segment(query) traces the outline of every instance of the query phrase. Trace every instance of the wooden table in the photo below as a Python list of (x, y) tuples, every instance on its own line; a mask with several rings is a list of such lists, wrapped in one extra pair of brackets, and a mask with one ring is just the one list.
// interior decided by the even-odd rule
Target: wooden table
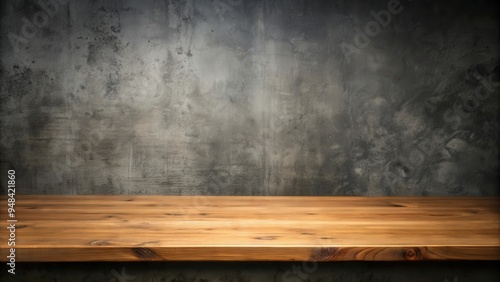
[[(15, 210), (15, 248), (16, 262), (83, 261), (233, 261), (346, 261), (469, 260), (500, 260), (500, 198), (494, 197), (308, 197), (260, 196), (92, 196), (16, 195)], [(1, 196), (1, 202), (5, 204), (1, 211), (1, 261), (6, 261), (11, 249), (6, 242), (10, 235), (7, 211), (7, 197)]]

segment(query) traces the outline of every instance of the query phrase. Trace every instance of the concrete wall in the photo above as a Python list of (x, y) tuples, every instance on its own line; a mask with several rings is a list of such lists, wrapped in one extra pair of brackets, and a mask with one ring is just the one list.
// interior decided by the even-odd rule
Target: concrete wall
[[(131, 1), (10, 0), (2, 2), (1, 30), (0, 163), (2, 191), (6, 190), (6, 170), (15, 169), (19, 181), (17, 194), (140, 194), (197, 195), (500, 195), (498, 169), (499, 161), (499, 31), (498, 4), (494, 1), (327, 1), (159, 0)], [(411, 281), (404, 278), (377, 276), (377, 266), (363, 265), (359, 268), (380, 278), (365, 281)], [(208, 281), (278, 281), (253, 277)], [(429, 281), (454, 280), (441, 273), (428, 276)], [(183, 275), (194, 278), (196, 269), (188, 268)], [(447, 274), (467, 279), (458, 267), (456, 272)], [(362, 281), (346, 275), (344, 281)], [(109, 275), (111, 270), (101, 267), (100, 271)], [(205, 281), (201, 276), (187, 281)]]

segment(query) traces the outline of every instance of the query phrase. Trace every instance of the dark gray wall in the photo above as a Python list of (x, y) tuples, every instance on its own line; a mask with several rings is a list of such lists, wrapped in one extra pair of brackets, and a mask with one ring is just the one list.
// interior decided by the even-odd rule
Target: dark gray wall
[[(141, 194), (198, 195), (500, 195), (498, 168), (499, 162), (499, 31), (498, 4), (494, 1), (310, 1), (171, 0), (125, 1), (72, 1), (68, 0), (12, 1), (2, 2), (1, 32), (0, 161), (2, 191), (6, 190), (6, 171), (15, 168), (18, 179), (18, 194)], [(143, 274), (135, 268), (136, 281), (282, 281), (270, 279), (282, 268), (266, 265), (256, 272), (249, 264), (237, 264), (245, 271), (257, 276), (234, 277), (223, 271), (214, 273), (211, 279), (195, 275), (198, 265), (180, 272), (187, 280), (175, 280), (172, 271), (164, 272), (164, 280), (150, 280), (156, 265)], [(391, 274), (389, 268), (352, 264), (344, 276), (336, 276), (335, 281), (407, 281), (402, 265)], [(418, 281), (454, 281), (486, 281), (467, 272), (463, 266), (449, 266), (452, 270), (419, 275)], [(64, 281), (63, 272), (48, 273), (31, 266), (24, 274), (43, 275)], [(329, 264), (324, 264), (311, 281), (330, 281)], [(109, 267), (95, 266), (106, 279), (113, 279)], [(490, 268), (486, 275), (499, 275)]]
[[(498, 195), (498, 53), (499, 47), (497, 7), (483, 1), (465, 4), (400, 1), (377, 1), (358, 3), (351, 1), (77, 1), (60, 0), (60, 4), (47, 7), (49, 14), (36, 1), (12, 1), (5, 3), (2, 21), (2, 90), (1, 121), (2, 170), (15, 168), (23, 185), (20, 194), (160, 194), (277, 195)], [(383, 27), (375, 21), (373, 13), (380, 15)]]

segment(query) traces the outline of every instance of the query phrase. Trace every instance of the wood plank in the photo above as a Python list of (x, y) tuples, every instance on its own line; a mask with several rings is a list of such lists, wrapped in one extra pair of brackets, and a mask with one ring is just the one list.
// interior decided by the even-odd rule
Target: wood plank
[[(50, 195), (17, 195), (15, 208), (16, 216), (16, 262), (41, 261), (224, 261), (232, 260), (251, 261), (277, 260), (282, 261), (332, 261), (355, 260), (381, 261), (416, 260), (500, 260), (500, 197), (323, 197), (275, 196), (271, 197), (229, 196), (128, 196), (80, 195), (76, 196)], [(9, 250), (6, 239), (9, 235), (6, 197), (1, 195), (0, 199), (5, 205), (0, 216), (3, 226), (0, 230), (2, 240), (0, 250), (1, 261), (6, 261)]]

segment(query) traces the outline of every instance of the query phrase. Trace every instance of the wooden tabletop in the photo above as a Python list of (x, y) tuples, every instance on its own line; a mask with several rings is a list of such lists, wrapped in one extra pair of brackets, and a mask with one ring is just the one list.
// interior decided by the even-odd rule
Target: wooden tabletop
[(6, 261), (11, 249), (7, 244), (11, 232), (9, 219), (15, 219), (15, 246), (16, 262), (39, 261), (232, 261), (344, 261), (467, 260), (500, 260), (500, 197), (364, 197), (232, 196), (93, 196), (16, 195), (15, 218), (9, 218), (7, 212), (7, 196), (0, 197), (3, 207), (1, 211), (1, 261)]

